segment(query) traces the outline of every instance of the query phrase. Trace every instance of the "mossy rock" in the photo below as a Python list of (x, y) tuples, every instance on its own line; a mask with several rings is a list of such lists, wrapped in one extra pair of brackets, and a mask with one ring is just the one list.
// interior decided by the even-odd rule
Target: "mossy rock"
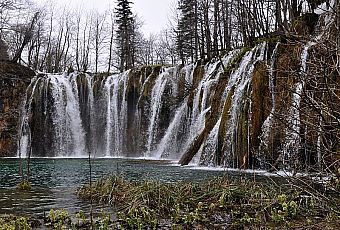
[(17, 151), (19, 123), (20, 119), (20, 113), (23, 99), (25, 95), (26, 90), (35, 74), (33, 70), (19, 64), (8, 61), (0, 61), (0, 157), (14, 157)]
[(249, 50), (250, 52), (251, 48), (248, 46), (244, 46), (240, 51), (233, 59), (229, 64), (229, 65), (225, 67), (224, 71), (225, 75), (230, 75), (234, 69), (238, 68), (239, 64), (242, 60), (242, 59)]
[(252, 101), (251, 105), (252, 107), (251, 112), (252, 110), (251, 127), (251, 140), (250, 145), (251, 143), (250, 149), (258, 149), (260, 142), (261, 129), (264, 122), (269, 115), (272, 108), (271, 96), (269, 88), (269, 75), (267, 71), (267, 66), (265, 62), (258, 62), (255, 67), (253, 74), (252, 83)]
[(199, 64), (195, 67), (193, 75), (193, 84), (191, 90), (189, 94), (188, 101), (188, 107), (192, 108), (193, 104), (193, 102), (195, 95), (195, 89), (199, 86), (199, 82), (203, 79), (204, 73), (204, 65), (199, 65)]
[(27, 67), (20, 65), (20, 64), (9, 61), (0, 61), (0, 78), (3, 76), (14, 76), (21, 79), (25, 79), (29, 80), (35, 76), (36, 75), (34, 71)]

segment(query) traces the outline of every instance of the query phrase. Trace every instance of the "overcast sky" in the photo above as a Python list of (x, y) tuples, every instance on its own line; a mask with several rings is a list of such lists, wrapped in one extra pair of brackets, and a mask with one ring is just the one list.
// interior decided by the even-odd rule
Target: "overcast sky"
[[(171, 10), (173, 5), (176, 0), (130, 0), (135, 4), (132, 4), (133, 11), (138, 14), (140, 18), (144, 21), (144, 25), (142, 29), (145, 34), (156, 33), (165, 28), (168, 23), (168, 19), (171, 15)], [(116, 4), (116, 0), (54, 0), (57, 4), (61, 6), (65, 5), (67, 9), (68, 8), (80, 8), (82, 7), (86, 9), (98, 9), (99, 11), (103, 11), (114, 8)], [(51, 2), (48, 0), (32, 0), (35, 2), (42, 3)]]

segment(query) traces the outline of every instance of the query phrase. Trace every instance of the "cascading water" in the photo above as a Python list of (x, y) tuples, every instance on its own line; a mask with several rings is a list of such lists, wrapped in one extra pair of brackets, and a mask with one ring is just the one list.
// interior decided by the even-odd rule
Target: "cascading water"
[[(221, 60), (220, 60), (204, 65), (204, 73), (202, 78), (195, 90), (192, 102), (192, 106), (190, 109), (188, 105), (188, 100), (185, 100), (181, 106), (177, 110), (174, 117), (169, 126), (157, 149), (157, 156), (173, 159), (178, 159), (185, 149), (187, 149), (195, 138), (204, 128), (206, 115), (210, 111), (211, 103), (211, 96), (220, 76), (220, 73), (224, 71), (221, 65)], [(184, 66), (183, 71), (185, 75), (185, 81), (187, 85), (193, 85), (195, 67), (194, 65)], [(232, 51), (222, 60), (223, 64), (227, 65), (231, 62), (238, 52), (239, 51)], [(199, 162), (200, 157), (198, 153), (193, 161)]]
[(165, 68), (158, 78), (157, 79), (155, 84), (152, 90), (151, 97), (151, 109), (149, 126), (148, 130), (147, 151), (145, 155), (145, 157), (150, 156), (152, 155), (151, 151), (153, 150), (152, 147), (155, 143), (155, 138), (157, 134), (158, 128), (158, 123), (157, 125), (159, 115), (163, 102), (162, 97), (169, 79), (172, 74), (172, 72), (176, 70), (175, 66), (170, 68)]
[(34, 78), (28, 87), (25, 97), (25, 101), (23, 105), (22, 112), (21, 122), (19, 131), (20, 141), (18, 144), (18, 149), (17, 156), (19, 157), (26, 158), (28, 155), (28, 151), (30, 151), (31, 137), (31, 132), (29, 124), (29, 117), (31, 109), (31, 105), (33, 100), (33, 94), (37, 85), (39, 81)]
[(118, 157), (123, 156), (124, 152), (124, 143), (123, 145), (124, 134), (127, 128), (127, 113), (126, 94), (129, 71), (123, 72), (125, 73), (109, 76), (104, 83), (104, 87), (106, 102), (103, 107), (107, 109), (106, 116), (105, 139), (105, 152), (104, 156), (108, 157), (113, 156)]
[[(182, 151), (188, 141), (184, 139), (186, 139), (188, 135), (187, 133), (190, 126), (190, 116), (188, 116), (189, 109), (188, 106), (188, 101), (189, 100), (185, 99), (181, 106), (177, 110), (175, 114), (166, 131), (164, 136), (157, 147), (156, 153), (156, 157), (161, 158), (178, 159), (180, 156), (180, 151)], [(194, 71), (197, 65), (192, 64), (183, 67), (182, 71), (184, 74), (185, 86), (189, 87), (193, 85), (193, 79)]]
[[(41, 133), (41, 137), (35, 136), (31, 138), (30, 143), (22, 141), (20, 149), (21, 155), (25, 156), (25, 149), (30, 148), (31, 142), (40, 143), (40, 139), (44, 140), (52, 138), (49, 144), (42, 147), (46, 152), (45, 154), (49, 156), (65, 156), (80, 157), (86, 155), (86, 147), (85, 132), (83, 127), (81, 118), (77, 84), (77, 75), (71, 74), (70, 76), (62, 75), (47, 75), (41, 78), (35, 78), (31, 84), (33, 86), (28, 88), (27, 98), (29, 98), (26, 102), (26, 108), (24, 112), (23, 119), (24, 124), (22, 125), (25, 130), (21, 135), (21, 139), (26, 140), (28, 136), (32, 136), (33, 129), (38, 129), (37, 125), (31, 128), (29, 122), (41, 126), (40, 130), (50, 130), (50, 137), (46, 137), (46, 133)], [(41, 115), (37, 117), (32, 117), (35, 112), (41, 113)], [(49, 102), (53, 102), (53, 106), (51, 108)]]
[(157, 157), (160, 158), (169, 158), (178, 159), (178, 154), (181, 149), (181, 145), (177, 143), (181, 143), (180, 138), (182, 138), (177, 135), (181, 132), (182, 124), (188, 120), (184, 119), (186, 118), (187, 108), (187, 101), (184, 101), (184, 102), (177, 111), (174, 118), (166, 131), (164, 136), (160, 142), (157, 149)]
[[(85, 152), (85, 132), (83, 127), (81, 118), (80, 114), (79, 95), (76, 81), (77, 75), (72, 74), (69, 76), (56, 76), (52, 75), (48, 77), (49, 83), (51, 84), (52, 94), (55, 104), (60, 105), (55, 107), (56, 109), (55, 113), (52, 119), (54, 125), (57, 129), (61, 128), (63, 130), (59, 130), (58, 136), (56, 140), (61, 148), (62, 152), (58, 152), (58, 156), (69, 156), (80, 157), (88, 154)], [(67, 140), (63, 139), (65, 138), (65, 133)]]
[[(138, 76), (130, 71), (119, 74), (94, 78), (89, 75), (73, 73), (69, 76), (63, 75), (47, 75), (36, 79), (31, 85), (27, 99), (23, 122), (23, 127), (35, 127), (32, 131), (23, 128), (22, 143), (32, 142), (36, 149), (33, 155), (40, 156), (76, 157), (87, 156), (90, 150), (92, 156), (100, 157), (122, 157), (127, 156), (126, 150), (133, 142), (135, 151), (128, 156), (159, 157), (173, 159), (178, 159), (205, 127), (208, 116), (212, 110), (214, 93), (219, 86), (219, 82), (223, 77), (223, 67), (231, 65), (240, 50), (236, 50), (231, 52), (223, 58), (200, 67), (196, 64), (185, 66), (181, 69), (174, 67), (163, 68), (157, 76), (153, 71), (148, 77), (145, 69)], [(229, 91), (234, 87), (236, 94), (233, 98), (233, 106), (230, 112), (232, 116), (231, 121), (236, 122), (237, 104), (242, 99), (241, 94), (246, 90), (255, 62), (263, 59), (265, 44), (262, 44), (245, 55), (240, 65), (231, 75), (222, 94), (218, 111), (222, 110)], [(200, 154), (207, 150), (211, 151), (217, 143), (221, 120), (220, 116), (201, 148)], [(213, 164), (213, 153), (209, 156), (205, 152), (203, 155), (197, 154), (193, 161), (202, 164)], [(129, 123), (134, 124), (142, 130), (129, 129)], [(133, 139), (139, 135), (146, 135), (139, 141)], [(37, 135), (42, 131), (44, 138), (40, 141)], [(35, 128), (37, 123), (43, 123), (43, 128)], [(197, 76), (199, 67), (201, 70), (201, 77)], [(34, 136), (31, 140), (25, 141), (30, 135)], [(163, 115), (164, 111), (168, 112), (167, 116)], [(35, 119), (29, 121), (30, 116)]]
[(260, 138), (261, 142), (260, 149), (260, 151), (263, 151), (263, 149), (268, 147), (270, 131), (272, 125), (274, 114), (276, 110), (276, 102), (275, 81), (275, 77), (274, 72), (277, 54), (280, 43), (277, 43), (273, 52), (270, 60), (269, 73), (269, 89), (271, 94), (272, 108), (269, 115), (262, 125), (262, 134)]
[[(205, 73), (202, 80), (197, 88), (196, 94), (194, 96), (192, 112), (190, 118), (191, 122), (190, 124), (188, 141), (186, 145), (188, 146), (193, 140), (204, 128), (206, 114), (210, 111), (212, 91), (217, 84), (221, 72), (224, 71), (220, 65), (222, 60), (217, 61), (209, 64), (205, 66)], [(233, 59), (237, 53), (237, 51), (231, 51), (222, 61), (224, 65), (228, 65)]]
[[(253, 138), (260, 138), (262, 146), (268, 142), (273, 115), (277, 109), (275, 91), (274, 69), (280, 44), (276, 45), (269, 61), (267, 88), (271, 104), (267, 117), (261, 117), (259, 121), (259, 133), (257, 137), (252, 138), (253, 106), (252, 102), (253, 88), (253, 74), (258, 63), (265, 67), (268, 48), (267, 43), (261, 43), (240, 57), (241, 50), (233, 51), (221, 59), (202, 65), (198, 63), (180, 67), (147, 67), (109, 76), (92, 76), (79, 73), (40, 76), (33, 80), (27, 91), (26, 104), (23, 112), (20, 154), (24, 158), (32, 145), (33, 156), (51, 157), (86, 157), (90, 152), (93, 157), (153, 157), (177, 160), (183, 157), (191, 148), (195, 151), (188, 162), (201, 165), (216, 166), (221, 165), (229, 167), (246, 167), (250, 157)], [(289, 113), (292, 132), (287, 130), (285, 138), (287, 145), (285, 158), (289, 158), (289, 150), (299, 137), (299, 111), (295, 109), (300, 105), (303, 81), (299, 81), (294, 87), (293, 106)], [(301, 77), (307, 70), (308, 49), (314, 43), (308, 43), (301, 54)], [(256, 157), (261, 158), (261, 151)]]
[(301, 63), (300, 78), (298, 82), (294, 87), (292, 102), (291, 106), (287, 120), (288, 125), (287, 125), (285, 137), (285, 143), (283, 149), (283, 165), (287, 165), (293, 157), (298, 153), (300, 146), (300, 109), (301, 101), (303, 90), (305, 84), (307, 73), (307, 66), (308, 52), (311, 46), (315, 44), (314, 42), (308, 42), (304, 47), (301, 56)]
[[(249, 88), (248, 88), (251, 81), (251, 77), (257, 61), (261, 61), (264, 60), (265, 53), (266, 47), (266, 43), (264, 43), (259, 46), (257, 46), (247, 53), (244, 57), (238, 69), (232, 74), (228, 85), (234, 85), (235, 88), (232, 100), (232, 105), (230, 111), (230, 117), (227, 131), (226, 132), (226, 149), (225, 147), (226, 162), (223, 163), (229, 167), (239, 167), (236, 162), (239, 162), (236, 145), (238, 136), (238, 126), (244, 124), (239, 124), (239, 116), (242, 112), (244, 104), (243, 102)], [(249, 136), (249, 133), (246, 135)], [(246, 138), (249, 139), (249, 137)]]
[(203, 147), (202, 152), (203, 150), (203, 155), (199, 156), (196, 157), (200, 159), (200, 162), (198, 162), (202, 165), (213, 166), (211, 167), (216, 166), (216, 163), (215, 154), (211, 154), (214, 153), (215, 153), (217, 149), (218, 139), (219, 130), (221, 122), (221, 118), (220, 118), (210, 133)]

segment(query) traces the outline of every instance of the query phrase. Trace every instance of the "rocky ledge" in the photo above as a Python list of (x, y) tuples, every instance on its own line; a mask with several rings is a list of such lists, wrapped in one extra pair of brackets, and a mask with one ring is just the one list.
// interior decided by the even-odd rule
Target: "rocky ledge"
[(18, 137), (18, 133), (20, 122), (20, 111), (22, 99), (25, 95), (26, 89), (30, 83), (31, 78), (35, 76), (35, 72), (28, 68), (19, 64), (8, 61), (0, 61), (0, 157), (6, 157), (16, 155), (12, 153), (17, 151)]

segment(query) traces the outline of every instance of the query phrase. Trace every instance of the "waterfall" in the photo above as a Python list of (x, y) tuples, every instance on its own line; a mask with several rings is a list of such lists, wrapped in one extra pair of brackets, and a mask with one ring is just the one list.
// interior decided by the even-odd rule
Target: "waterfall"
[(200, 159), (199, 162), (199, 164), (209, 166), (216, 166), (216, 161), (215, 157), (216, 155), (212, 153), (216, 153), (217, 149), (218, 139), (219, 129), (221, 122), (221, 118), (220, 118), (208, 136), (208, 137), (203, 147), (203, 153), (200, 157), (198, 154), (197, 158)]
[[(266, 47), (266, 43), (264, 43), (258, 46), (257, 46), (250, 51), (246, 53), (241, 62), (238, 69), (232, 73), (229, 81), (228, 86), (232, 85), (236, 88), (232, 100), (232, 105), (229, 112), (230, 116), (226, 133), (226, 149), (224, 155), (226, 155), (226, 160), (225, 165), (229, 167), (237, 167), (240, 165), (236, 165), (235, 160), (239, 161), (236, 146), (237, 140), (237, 133), (238, 135), (237, 127), (240, 126), (238, 117), (242, 113), (244, 97), (247, 93), (251, 79), (252, 74), (255, 67), (255, 63), (258, 61), (264, 60), (264, 58)], [(246, 138), (249, 139), (249, 137)]]
[[(211, 101), (210, 102), (213, 88), (217, 85), (220, 75), (221, 71), (225, 71), (220, 67), (221, 61), (220, 60), (207, 64), (204, 68), (204, 76), (196, 90), (196, 92), (193, 101), (193, 105), (191, 114), (190, 119), (190, 123), (188, 140), (186, 144), (187, 147), (193, 140), (204, 128), (205, 122), (205, 118), (206, 114), (210, 111)], [(230, 52), (222, 59), (223, 65), (228, 65), (238, 53), (238, 49), (234, 51)]]
[(52, 123), (55, 129), (55, 136), (54, 140), (57, 147), (55, 155), (58, 156), (66, 156), (79, 157), (86, 156), (87, 154), (85, 146), (86, 143), (85, 138), (85, 132), (82, 123), (80, 113), (79, 94), (77, 86), (77, 74), (71, 74), (70, 76), (62, 75), (48, 75), (46, 81), (49, 82), (44, 84), (50, 85), (52, 98), (55, 105), (52, 117)]
[[(261, 153), (261, 149), (267, 149), (270, 144), (274, 114), (281, 107), (275, 92), (282, 86), (280, 82), (276, 82), (275, 69), (279, 47), (277, 43), (270, 57), (267, 57), (268, 43), (262, 43), (247, 51), (235, 50), (222, 57), (203, 64), (199, 62), (190, 65), (171, 67), (142, 67), (109, 76), (102, 74), (94, 76), (77, 72), (69, 74), (47, 74), (33, 79), (27, 90), (21, 120), (20, 146), (17, 156), (26, 157), (31, 150), (34, 157), (86, 157), (90, 152), (92, 157), (150, 157), (164, 159), (179, 160), (191, 152), (185, 164), (196, 164), (208, 166), (247, 167), (257, 159), (268, 159), (270, 153)], [(309, 42), (304, 46), (301, 56), (301, 79), (295, 81), (289, 109), (286, 113), (289, 128), (279, 133), (277, 149), (281, 148), (286, 162), (290, 160), (299, 149), (300, 141), (300, 109), (307, 68), (308, 50), (315, 43)], [(253, 99), (261, 92), (255, 87), (257, 81), (252, 79), (266, 79), (259, 68), (264, 67), (268, 58), (268, 83), (261, 83), (261, 90), (265, 90), (263, 98), (269, 97), (270, 111), (268, 116), (264, 117), (265, 112), (257, 113)], [(320, 150), (321, 139), (319, 130), (317, 145)], [(321, 159), (319, 152), (317, 157)]]
[(105, 139), (105, 152), (104, 156), (108, 157), (112, 156), (117, 157), (123, 156), (124, 152), (124, 146), (123, 139), (124, 139), (127, 127), (127, 110), (126, 95), (128, 79), (129, 73), (130, 71), (123, 72), (125, 73), (109, 76), (104, 83), (104, 96), (105, 98), (103, 108), (106, 108), (106, 116)]
[(262, 130), (262, 134), (260, 138), (261, 142), (260, 147), (260, 152), (264, 150), (263, 149), (268, 147), (269, 140), (270, 130), (271, 129), (275, 111), (276, 111), (276, 102), (275, 81), (275, 77), (274, 72), (278, 49), (280, 43), (277, 43), (274, 50), (273, 51), (270, 61), (269, 72), (269, 88), (271, 95), (272, 107), (269, 115), (264, 122), (261, 129)]
[[(43, 143), (43, 146), (36, 146), (32, 149), (44, 149), (46, 155), (51, 156), (57, 156), (80, 157), (86, 155), (85, 140), (85, 132), (83, 128), (82, 121), (80, 114), (79, 94), (77, 86), (77, 75), (71, 74), (70, 76), (62, 75), (47, 75), (43, 77), (34, 79), (29, 87), (28, 87), (24, 111), (22, 117), (20, 149), (20, 153), (22, 157), (27, 157), (27, 151), (31, 149), (32, 142), (37, 143)], [(41, 136), (31, 136), (35, 129), (46, 131), (46, 130), (52, 131), (48, 138), (46, 133), (40, 133)], [(48, 139), (52, 139), (48, 144), (42, 142)], [(34, 117), (35, 112), (40, 112), (41, 115)], [(49, 107), (51, 102), (53, 102), (53, 108)], [(32, 121), (36, 125), (31, 128)]]
[(39, 81), (35, 78), (33, 78), (30, 84), (27, 89), (26, 95), (25, 96), (25, 100), (21, 109), (22, 113), (19, 132), (20, 140), (19, 138), (17, 157), (19, 157), (26, 158), (28, 155), (28, 151), (30, 151), (31, 133), (29, 123), (29, 118), (31, 109), (31, 105), (33, 100), (33, 96), (36, 88)]
[(287, 165), (287, 163), (291, 161), (292, 157), (296, 155), (300, 148), (300, 110), (301, 100), (306, 79), (307, 73), (307, 66), (308, 52), (311, 46), (315, 44), (314, 42), (308, 42), (304, 47), (301, 56), (301, 63), (300, 78), (294, 87), (293, 92), (291, 106), (288, 116), (287, 121), (287, 126), (285, 134), (285, 141), (283, 149), (283, 165)]
[(181, 129), (184, 122), (186, 122), (186, 116), (185, 116), (187, 112), (187, 101), (184, 101), (177, 111), (174, 118), (173, 119), (165, 133), (157, 148), (157, 153), (156, 157), (159, 158), (178, 159), (178, 154), (181, 148)]
[(163, 102), (162, 97), (169, 79), (172, 74), (171, 74), (174, 70), (175, 68), (171, 67), (173, 68), (165, 68), (158, 78), (157, 79), (155, 84), (152, 90), (151, 97), (151, 109), (149, 125), (148, 131), (147, 150), (145, 157), (150, 156), (151, 156), (152, 146), (154, 146), (154, 140), (158, 130), (157, 124), (159, 113), (160, 113)]
[(210, 90), (213, 86), (213, 85), (217, 83), (217, 79), (215, 79), (213, 74), (219, 66), (220, 62), (218, 61), (216, 62), (210, 63), (205, 66), (204, 75), (202, 81), (200, 81), (199, 85), (197, 88), (195, 96), (193, 102), (193, 107), (191, 117), (192, 121), (194, 121), (192, 124), (192, 128), (190, 129), (194, 130), (194, 135), (198, 130), (199, 132), (199, 128), (194, 128), (198, 126), (201, 122), (202, 123), (200, 120), (196, 120), (202, 115), (202, 111), (206, 110), (207, 108), (207, 103), (208, 97)]
[[(95, 156), (97, 151), (96, 151), (94, 135), (91, 131), (96, 129), (96, 122), (95, 118), (96, 116), (95, 105), (95, 101), (93, 89), (93, 84), (94, 82), (91, 76), (86, 74), (85, 79), (86, 84), (87, 88), (83, 93), (85, 98), (84, 103), (85, 103), (84, 107), (86, 108), (84, 121), (85, 118), (89, 122), (84, 122), (82, 123), (87, 123), (88, 127), (86, 128), (87, 136), (87, 145), (88, 151), (90, 151), (91, 155)], [(85, 97), (88, 96), (87, 98)]]

